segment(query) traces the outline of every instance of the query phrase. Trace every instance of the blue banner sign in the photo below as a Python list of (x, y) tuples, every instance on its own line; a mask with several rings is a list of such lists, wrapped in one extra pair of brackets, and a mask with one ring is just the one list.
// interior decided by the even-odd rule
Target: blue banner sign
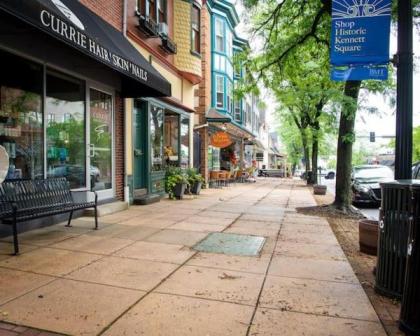
[(365, 65), (357, 65), (355, 66), (345, 66), (333, 67), (331, 73), (331, 79), (337, 81), (362, 80), (368, 79), (377, 80), (387, 80), (388, 76), (388, 65), (377, 65), (373, 66)]
[[(391, 0), (333, 0), (332, 17), (331, 49), (330, 52), (331, 64), (334, 66), (349, 66), (352, 72), (369, 75), (374, 74), (373, 65), (384, 65), (389, 63), (389, 47), (390, 33), (391, 11)], [(371, 65), (370, 71), (363, 67), (359, 67), (359, 65)], [(364, 79), (380, 79), (375, 77), (362, 78)], [(383, 70), (382, 66), (379, 70)]]

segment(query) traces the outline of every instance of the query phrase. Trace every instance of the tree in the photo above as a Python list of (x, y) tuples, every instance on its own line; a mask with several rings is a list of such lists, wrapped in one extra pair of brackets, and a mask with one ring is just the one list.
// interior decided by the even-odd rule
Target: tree
[(420, 126), (418, 126), (414, 128), (413, 133), (413, 162), (415, 162), (420, 161)]
[[(315, 45), (328, 51), (330, 29), (332, 0), (285, 0), (281, 1), (271, 0), (245, 0), (245, 4), (253, 17), (253, 32), (263, 43), (263, 54), (253, 56), (247, 64), (247, 70), (258, 74), (258, 78), (269, 84), (272, 78), (267, 73), (277, 68), (281, 69), (290, 57), (296, 54), (296, 50), (303, 45)], [(352, 145), (354, 141), (354, 131), (355, 117), (357, 109), (359, 93), (363, 83), (359, 81), (349, 81), (344, 83), (343, 93), (344, 97), (340, 117), (337, 147), (337, 174), (336, 193), (333, 206), (345, 212), (351, 212), (350, 178), (352, 155)], [(419, 0), (414, 0), (415, 12), (417, 15)]]

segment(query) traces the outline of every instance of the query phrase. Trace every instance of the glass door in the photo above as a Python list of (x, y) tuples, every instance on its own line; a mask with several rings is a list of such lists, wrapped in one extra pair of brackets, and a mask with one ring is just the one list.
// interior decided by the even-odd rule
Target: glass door
[(89, 152), (89, 175), (90, 189), (93, 191), (98, 191), (100, 198), (109, 198), (114, 196), (113, 151), (113, 98), (110, 94), (91, 88), (89, 89), (90, 102), (90, 116), (89, 135), (90, 139)]

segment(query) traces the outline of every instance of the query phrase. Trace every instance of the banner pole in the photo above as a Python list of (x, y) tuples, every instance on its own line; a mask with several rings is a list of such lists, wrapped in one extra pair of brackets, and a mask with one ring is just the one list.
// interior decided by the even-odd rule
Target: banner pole
[(413, 127), (413, 31), (413, 23), (412, 0), (398, 0), (398, 40), (397, 63), (397, 101), (396, 124), (395, 164), (395, 179), (411, 179), (413, 135), (412, 131)]

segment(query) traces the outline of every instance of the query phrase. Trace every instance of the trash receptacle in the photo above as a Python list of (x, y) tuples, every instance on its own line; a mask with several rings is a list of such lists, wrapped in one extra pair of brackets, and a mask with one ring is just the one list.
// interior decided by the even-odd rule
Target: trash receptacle
[(379, 227), (378, 254), (376, 273), (375, 291), (380, 294), (391, 298), (402, 299), (405, 278), (407, 247), (409, 227), (411, 212), (411, 200), (410, 181), (400, 180), (386, 183), (381, 183), (382, 196), (381, 209), (382, 218), (380, 218)]
[(411, 221), (408, 244), (406, 279), (404, 289), (400, 319), (400, 329), (410, 335), (420, 335), (420, 181), (414, 182), (411, 188), (412, 192), (412, 209), (413, 216)]

